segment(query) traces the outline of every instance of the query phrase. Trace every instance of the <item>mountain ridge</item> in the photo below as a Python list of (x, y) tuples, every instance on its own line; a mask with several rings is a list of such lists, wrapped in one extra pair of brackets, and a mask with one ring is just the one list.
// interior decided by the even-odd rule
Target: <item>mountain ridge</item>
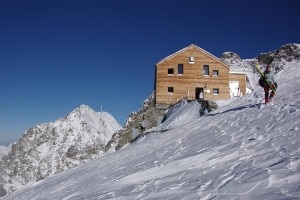
[(66, 116), (53, 122), (39, 124), (32, 128), (28, 129), (20, 139), (11, 146), (11, 150), (7, 155), (3, 157), (0, 163), (0, 187), (2, 184), (2, 196), (15, 190), (23, 186), (22, 185), (40, 180), (54, 174), (79, 165), (80, 164), (100, 156), (104, 153), (104, 148), (107, 143), (115, 132), (121, 128), (113, 116), (105, 112), (96, 112), (86, 105), (82, 105), (75, 109)]

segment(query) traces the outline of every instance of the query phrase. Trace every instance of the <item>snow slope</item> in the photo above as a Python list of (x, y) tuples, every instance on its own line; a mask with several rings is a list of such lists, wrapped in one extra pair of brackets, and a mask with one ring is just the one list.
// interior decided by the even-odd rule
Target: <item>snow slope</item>
[[(178, 108), (178, 112), (174, 111), (165, 125), (158, 127), (156, 131), (116, 152), (108, 154), (78, 167), (50, 177), (32, 186), (16, 192), (2, 199), (65, 199), (169, 199), (262, 199), (266, 200), (283, 199), (300, 199), (300, 193), (300, 103), (300, 62), (290, 62), (276, 76), (279, 87), (275, 99), (275, 105), (269, 105), (259, 108), (263, 97), (263, 91), (253, 83), (253, 93), (232, 101), (227, 105), (202, 117), (194, 113), (190, 115), (191, 109), (196, 103), (184, 103), (185, 110)], [(258, 78), (253, 75), (253, 80)]]

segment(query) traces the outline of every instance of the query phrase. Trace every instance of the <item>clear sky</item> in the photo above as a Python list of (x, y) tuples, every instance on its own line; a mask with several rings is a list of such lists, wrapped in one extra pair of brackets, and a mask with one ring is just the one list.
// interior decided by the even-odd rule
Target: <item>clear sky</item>
[(82, 104), (87, 105), (97, 111), (103, 110), (113, 115), (122, 126), (130, 112), (139, 110), (143, 101), (152, 93), (154, 84), (154, 67), (157, 62), (171, 54), (191, 44), (195, 44), (218, 57), (225, 51), (234, 51), (243, 59), (256, 57), (259, 53), (268, 52), (288, 43), (300, 43), (300, 0), (283, 0), (271, 1), (253, 0), (249, 1), (233, 0), (208, 0), (204, 1), (200, 0), (114, 0), (108, 1), (90, 0), (0, 0), (0, 141), (0, 145), (6, 145), (20, 138), (27, 129), (40, 123), (49, 122), (65, 116), (74, 109)]

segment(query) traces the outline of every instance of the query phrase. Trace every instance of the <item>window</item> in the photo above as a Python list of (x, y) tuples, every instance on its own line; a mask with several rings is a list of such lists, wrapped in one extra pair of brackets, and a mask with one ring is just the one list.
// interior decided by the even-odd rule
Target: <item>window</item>
[(174, 92), (174, 88), (172, 87), (168, 87), (168, 93), (173, 93)]
[(203, 65), (203, 75), (209, 75), (209, 65)]
[(213, 70), (213, 76), (219, 76), (219, 74), (218, 70)]
[(219, 89), (218, 88), (214, 88), (213, 91), (213, 95), (219, 95)]
[(178, 74), (181, 74), (182, 75), (184, 71), (183, 70), (183, 64), (178, 64)]
[(194, 64), (194, 57), (191, 56), (189, 59), (189, 64)]
[(168, 68), (168, 72), (169, 76), (170, 74), (174, 74), (174, 69), (172, 68)]

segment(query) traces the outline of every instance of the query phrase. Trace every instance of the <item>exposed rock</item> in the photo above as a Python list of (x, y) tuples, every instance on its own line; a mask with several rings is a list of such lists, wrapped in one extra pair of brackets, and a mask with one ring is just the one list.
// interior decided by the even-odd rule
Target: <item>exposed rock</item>
[(5, 190), (3, 185), (0, 185), (0, 197), (7, 195), (7, 191)]
[[(134, 139), (137, 135), (141, 134), (146, 130), (159, 125), (164, 115), (165, 111), (165, 109), (159, 109), (155, 108), (154, 101), (154, 94), (150, 95), (144, 102), (144, 104), (142, 108), (137, 112), (132, 112), (129, 116), (125, 124), (125, 127), (114, 134), (111, 141), (110, 141), (106, 147), (106, 150), (113, 150), (111, 151), (117, 150), (121, 148), (125, 145), (127, 144)], [(143, 124), (147, 124), (147, 126), (143, 126)]]
[(285, 44), (287, 45), (282, 45), (278, 50), (272, 51), (266, 53), (262, 53), (257, 56), (257, 60), (261, 63), (265, 65), (272, 64), (273, 61), (279, 62), (278, 61), (284, 60), (289, 62), (293, 60), (299, 60), (300, 58), (300, 49), (299, 45), (295, 44)]

